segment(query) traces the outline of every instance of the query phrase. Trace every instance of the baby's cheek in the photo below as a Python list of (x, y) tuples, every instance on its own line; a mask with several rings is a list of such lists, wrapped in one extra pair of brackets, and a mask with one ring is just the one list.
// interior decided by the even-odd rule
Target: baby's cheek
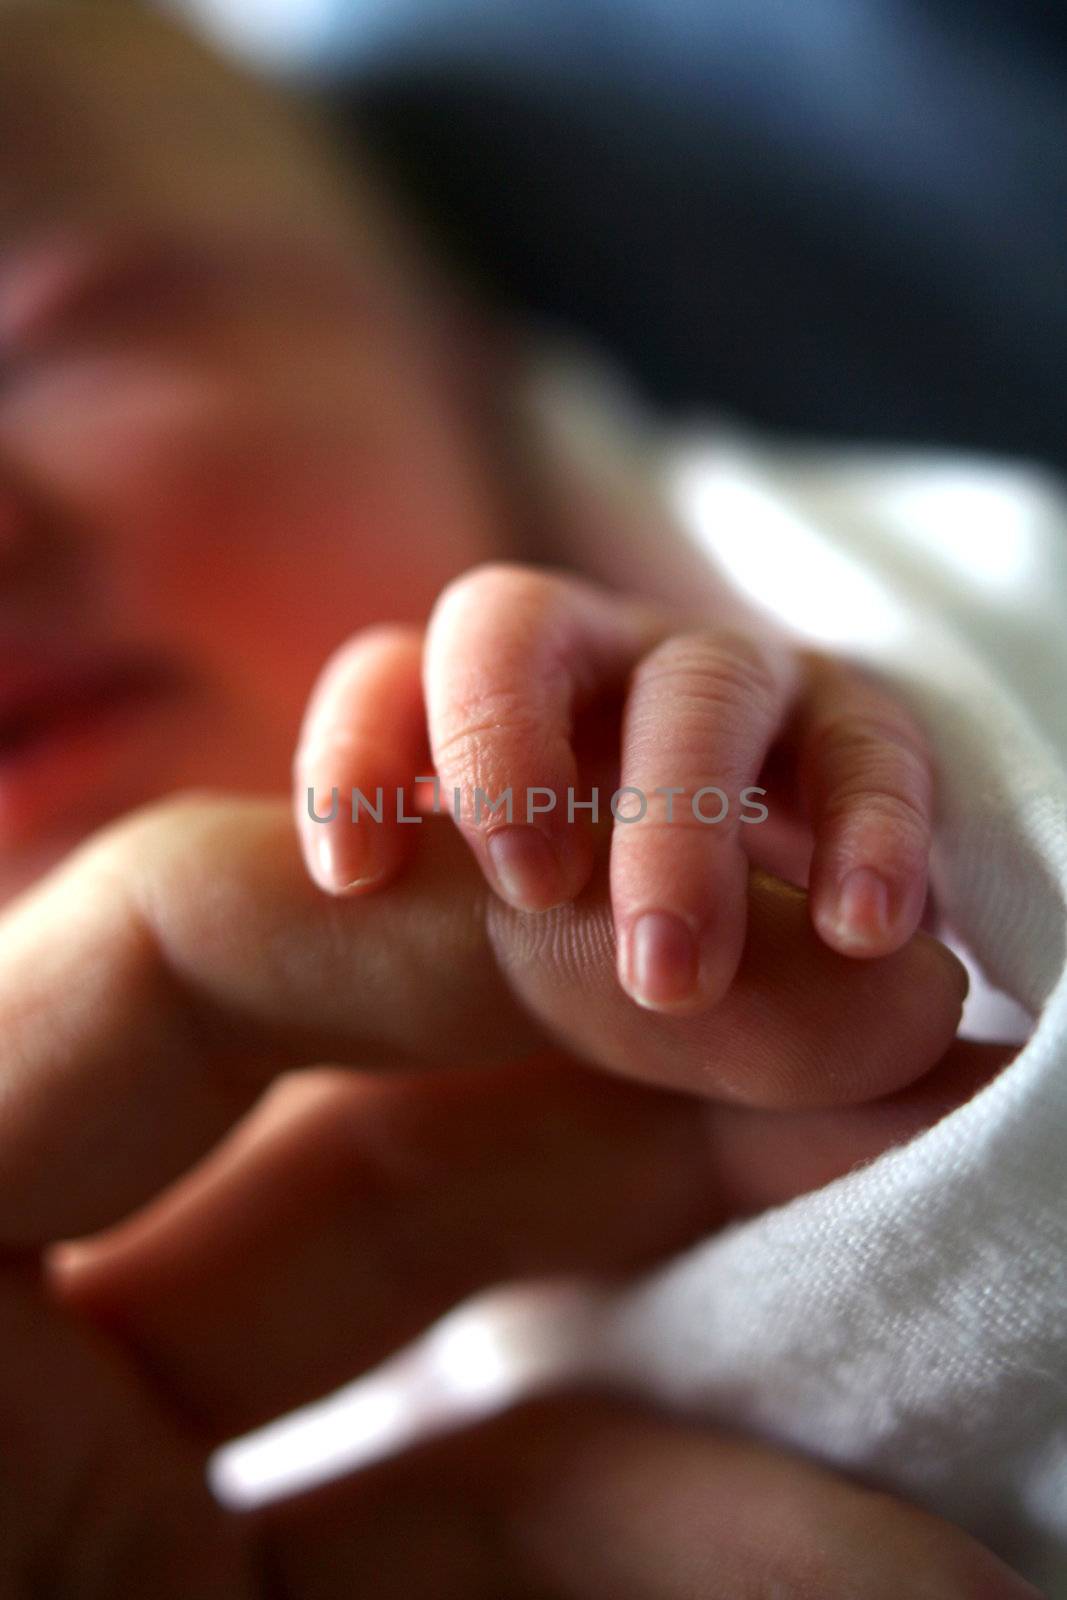
[(289, 437), (215, 451), (202, 447), (196, 459), (169, 464), (170, 479), (144, 485), (140, 495), (124, 507), (120, 537), (112, 538), (114, 618), (137, 618), (138, 631), (178, 652), (204, 675), (225, 682), (239, 701), (261, 703), (263, 712), (294, 726), (326, 657), (353, 632), (381, 620), (422, 622), (444, 583), (468, 563), (468, 549), (441, 540), (413, 514), (412, 504), (363, 453), (325, 443), (301, 445)]

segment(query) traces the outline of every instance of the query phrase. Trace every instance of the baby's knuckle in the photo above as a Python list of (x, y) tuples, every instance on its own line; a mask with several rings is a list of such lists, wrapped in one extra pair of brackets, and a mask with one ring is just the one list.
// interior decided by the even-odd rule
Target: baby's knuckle
[(856, 793), (892, 796), (924, 813), (929, 809), (932, 795), (932, 774), (928, 763), (918, 751), (886, 743), (883, 739), (862, 734), (856, 738), (825, 749), (820, 778), (829, 791), (846, 795)]
[(776, 682), (771, 666), (762, 652), (749, 641), (728, 636), (696, 634), (678, 637), (668, 642), (651, 666), (657, 688), (670, 692), (672, 701), (698, 709), (720, 710), (727, 707), (742, 706), (749, 710), (757, 710), (772, 703), (776, 696)]
[(639, 847), (651, 838), (660, 836), (682, 840), (694, 835), (714, 841), (733, 836), (734, 830), (728, 812), (717, 822), (717, 813), (725, 809), (710, 798), (697, 802), (697, 808), (708, 807), (698, 815), (692, 800), (684, 795), (676, 795), (669, 811), (665, 797), (648, 797), (648, 809), (644, 816), (627, 821), (616, 819), (616, 843), (624, 849)]
[(924, 841), (929, 837), (930, 827), (928, 812), (920, 800), (905, 790), (892, 790), (869, 783), (845, 784), (829, 796), (823, 809), (822, 822), (831, 826), (861, 817), (865, 827), (876, 829), (887, 838), (907, 842), (917, 840)]
[(817, 721), (808, 732), (808, 747), (814, 761), (849, 762), (857, 765), (888, 752), (898, 762), (923, 773), (929, 772), (929, 758), (923, 738), (914, 723), (906, 715), (887, 710), (877, 713), (865, 709), (842, 711)]
[(674, 730), (680, 731), (691, 725), (705, 727), (710, 723), (721, 733), (739, 732), (770, 706), (770, 696), (743, 671), (726, 664), (721, 667), (706, 666), (696, 671), (684, 666), (662, 668), (653, 681), (654, 695), (648, 696), (656, 708), (647, 714), (658, 717), (661, 743)]

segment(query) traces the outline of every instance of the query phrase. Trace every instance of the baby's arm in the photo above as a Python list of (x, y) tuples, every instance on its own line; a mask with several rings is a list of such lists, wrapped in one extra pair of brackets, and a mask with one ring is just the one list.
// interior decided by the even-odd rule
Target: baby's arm
[[(933, 786), (930, 761), (920, 730), (891, 694), (847, 665), (713, 627), (679, 626), (656, 608), (561, 574), (500, 564), (476, 569), (446, 588), (425, 631), (381, 629), (355, 637), (329, 663), (309, 708), (296, 764), (298, 819), (311, 873), (331, 893), (354, 893), (380, 887), (400, 868), (414, 836), (397, 814), (396, 790), (411, 798), (414, 778), (437, 772), (442, 809), (452, 810), (489, 883), (511, 905), (536, 912), (575, 898), (591, 876), (595, 844), (588, 804), (594, 787), (611, 830), (611, 891), (620, 981), (634, 999), (657, 1010), (697, 1010), (720, 999), (734, 978), (744, 942), (749, 858), (761, 859), (760, 830), (775, 827), (788, 796), (766, 793), (760, 782), (772, 746), (785, 747), (812, 839), (809, 877), (811, 917), (824, 943), (844, 955), (878, 958), (900, 948), (918, 927), (925, 900)], [(382, 789), (381, 821), (360, 803), (354, 823), (349, 799), (356, 789), (375, 805)]]

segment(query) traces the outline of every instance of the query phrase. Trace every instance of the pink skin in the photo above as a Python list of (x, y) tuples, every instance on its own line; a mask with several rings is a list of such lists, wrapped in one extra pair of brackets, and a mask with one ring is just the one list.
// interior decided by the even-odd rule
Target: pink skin
[[(298, 820), (308, 865), (322, 887), (336, 894), (379, 888), (401, 867), (414, 841), (410, 828), (361, 816), (356, 827), (346, 806), (329, 825), (309, 818), (306, 789), (388, 793), (426, 771), (426, 735), (444, 798), (461, 791), (460, 827), (494, 890), (517, 909), (541, 911), (575, 898), (590, 876), (594, 845), (581, 812), (568, 821), (566, 791), (585, 799), (594, 781), (576, 727), (589, 704), (614, 695), (623, 710), (615, 774), (599, 785), (604, 813), (614, 787), (624, 784), (647, 797), (647, 812), (637, 821), (612, 823), (611, 886), (620, 982), (638, 1003), (662, 1011), (696, 1011), (720, 1000), (735, 976), (744, 941), (749, 858), (766, 862), (760, 828), (743, 824), (742, 791), (759, 784), (772, 745), (790, 744), (813, 839), (808, 877), (812, 920), (824, 943), (844, 955), (874, 959), (901, 949), (918, 927), (925, 899), (933, 788), (930, 762), (918, 728), (890, 695), (843, 664), (809, 658), (722, 628), (681, 629), (653, 608), (565, 576), (495, 563), (450, 584), (436, 605), (422, 646), (411, 631), (358, 636), (335, 656), (312, 697), (296, 762)], [(715, 826), (694, 819), (691, 800), (705, 786), (721, 789), (730, 805)], [(485, 805), (476, 813), (476, 790), (494, 798), (510, 786), (516, 799), (512, 825)], [(522, 797), (539, 787), (558, 797), (554, 811), (526, 816)], [(698, 801), (703, 816), (719, 816), (723, 802), (713, 794)], [(636, 795), (619, 810), (637, 811)]]

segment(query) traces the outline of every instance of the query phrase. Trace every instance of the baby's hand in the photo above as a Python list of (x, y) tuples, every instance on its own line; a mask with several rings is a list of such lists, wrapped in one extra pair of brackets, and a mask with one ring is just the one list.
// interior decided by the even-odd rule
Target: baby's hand
[[(800, 810), (810, 830), (808, 879), (812, 920), (824, 943), (846, 956), (881, 957), (903, 946), (918, 926), (925, 902), (933, 785), (930, 760), (920, 730), (891, 694), (846, 665), (713, 627), (676, 631), (660, 610), (565, 575), (508, 565), (477, 568), (445, 589), (425, 631), (389, 628), (360, 633), (330, 660), (312, 697), (295, 763), (297, 814), (308, 866), (330, 893), (359, 893), (381, 887), (398, 871), (416, 837), (409, 826), (417, 784), (436, 774), (439, 809), (453, 813), (493, 889), (513, 906), (536, 912), (575, 898), (591, 874), (594, 851), (592, 796), (598, 790), (600, 820), (611, 823), (611, 893), (621, 983), (634, 1000), (659, 1010), (694, 1011), (718, 1001), (733, 979), (744, 943), (749, 856), (766, 861), (766, 846)], [(760, 786), (773, 747), (785, 756), (792, 795)]]

